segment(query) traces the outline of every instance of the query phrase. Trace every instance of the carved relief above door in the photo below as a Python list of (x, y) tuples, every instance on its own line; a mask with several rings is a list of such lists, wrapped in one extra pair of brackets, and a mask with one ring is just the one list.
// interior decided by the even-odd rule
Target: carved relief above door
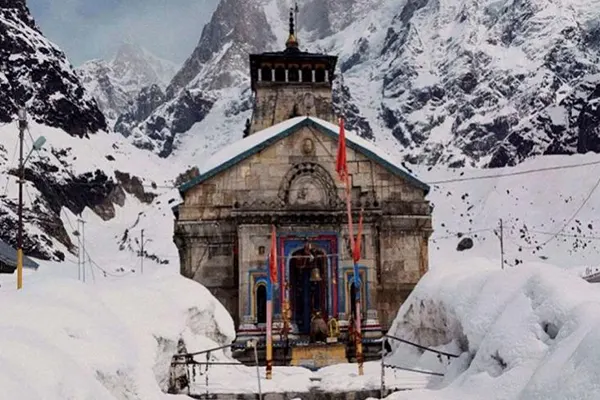
[(279, 198), (285, 207), (296, 208), (336, 208), (340, 202), (335, 183), (327, 170), (318, 164), (314, 163), (301, 163), (292, 167), (285, 176), (280, 187), (279, 194)]

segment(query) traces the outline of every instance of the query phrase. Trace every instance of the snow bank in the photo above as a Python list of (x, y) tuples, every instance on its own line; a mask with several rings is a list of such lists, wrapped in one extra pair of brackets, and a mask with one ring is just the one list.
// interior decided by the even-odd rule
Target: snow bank
[[(436, 269), (425, 276), (402, 307), (390, 331), (394, 335), (461, 355), (450, 364), (440, 390), (424, 390), (393, 394), (390, 399), (518, 399), (595, 399), (600, 389), (600, 304), (600, 292), (592, 285), (568, 272), (546, 264), (526, 264), (517, 268), (498, 270), (495, 264), (484, 260), (477, 260), (460, 266)], [(406, 345), (396, 345), (390, 361), (403, 366), (425, 365), (434, 368), (430, 355), (416, 359), (414, 350)], [(444, 363), (438, 362), (435, 371), (444, 372)]]
[(177, 341), (182, 337), (190, 351), (196, 351), (231, 342), (235, 335), (233, 322), (222, 305), (202, 286), (184, 278), (163, 273), (145, 277), (124, 279), (118, 282), (88, 285), (72, 280), (52, 280), (26, 286), (22, 292), (0, 293), (0, 300), (5, 306), (0, 311), (0, 383), (3, 398), (22, 399), (109, 399), (146, 400), (168, 398), (161, 390), (167, 387), (170, 358), (176, 351)]

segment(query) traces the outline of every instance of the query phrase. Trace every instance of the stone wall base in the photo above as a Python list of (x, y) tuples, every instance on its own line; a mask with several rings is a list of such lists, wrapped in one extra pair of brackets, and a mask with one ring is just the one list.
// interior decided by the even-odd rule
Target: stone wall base
[[(394, 392), (399, 391), (408, 390), (410, 389), (400, 389), (394, 390), (390, 389), (385, 391), (384, 396), (381, 396), (381, 390), (369, 390), (342, 392), (326, 392), (319, 390), (312, 390), (308, 392), (280, 393), (263, 393), (262, 400), (292, 400), (296, 399), (309, 400), (365, 400), (369, 398), (373, 398), (378, 399), (383, 398)], [(189, 395), (189, 397), (196, 399), (219, 400), (261, 400), (259, 394), (250, 393), (240, 394), (210, 394), (206, 398), (206, 394), (198, 395)]]

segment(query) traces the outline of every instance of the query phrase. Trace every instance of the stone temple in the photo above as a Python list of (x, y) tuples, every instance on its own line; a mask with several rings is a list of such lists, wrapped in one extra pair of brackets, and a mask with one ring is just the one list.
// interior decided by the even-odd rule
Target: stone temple
[[(337, 57), (304, 52), (299, 49), (292, 25), (285, 51), (250, 55), (251, 83), (255, 97), (253, 114), (242, 139), (210, 156), (198, 166), (199, 174), (179, 188), (183, 202), (173, 209), (176, 217), (174, 237), (181, 259), (181, 274), (202, 284), (214, 294), (230, 312), (236, 324), (239, 347), (243, 349), (248, 339), (257, 338), (264, 344), (265, 333), (268, 262), (271, 226), (275, 225), (277, 234), (279, 282), (273, 290), (275, 363), (281, 352), (308, 344), (311, 318), (319, 310), (331, 328), (332, 341), (342, 344), (349, 343), (349, 328), (352, 323), (354, 292), (359, 289), (361, 295), (363, 340), (367, 354), (378, 351), (382, 334), (389, 328), (400, 306), (428, 268), (428, 243), (432, 230), (431, 206), (426, 198), (430, 187), (400, 167), (395, 159), (372, 143), (350, 132), (346, 133), (355, 234), (360, 210), (364, 210), (363, 246), (359, 268), (361, 285), (356, 289), (353, 284), (353, 264), (348, 235), (344, 188), (335, 171), (339, 126), (333, 111), (332, 93)], [(291, 330), (284, 338), (281, 333), (284, 304), (288, 313)]]

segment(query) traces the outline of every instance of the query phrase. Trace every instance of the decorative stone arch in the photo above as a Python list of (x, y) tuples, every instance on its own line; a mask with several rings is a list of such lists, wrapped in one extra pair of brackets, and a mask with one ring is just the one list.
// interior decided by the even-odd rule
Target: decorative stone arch
[(287, 207), (302, 208), (337, 208), (340, 202), (337, 191), (337, 187), (333, 179), (327, 170), (317, 163), (305, 162), (294, 165), (287, 173), (280, 186), (278, 196), (283, 205)]

